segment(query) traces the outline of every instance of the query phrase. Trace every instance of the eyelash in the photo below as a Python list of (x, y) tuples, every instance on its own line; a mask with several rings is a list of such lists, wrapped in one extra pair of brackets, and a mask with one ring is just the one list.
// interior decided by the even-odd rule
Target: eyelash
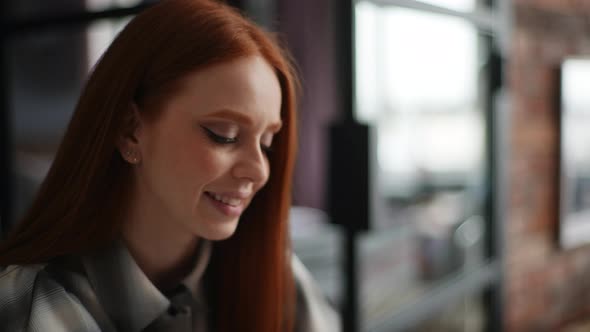
[(216, 143), (221, 144), (229, 144), (236, 143), (237, 141), (237, 137), (232, 138), (219, 135), (214, 132), (208, 128), (206, 127), (202, 127), (210, 138), (211, 139)]
[[(214, 132), (208, 128), (203, 126), (202, 127), (212, 141), (218, 144), (224, 144), (222, 145), (235, 143), (238, 141), (237, 137), (227, 137), (219, 135)], [(273, 151), (272, 147), (268, 146), (261, 145), (261, 149), (266, 155), (270, 155)]]

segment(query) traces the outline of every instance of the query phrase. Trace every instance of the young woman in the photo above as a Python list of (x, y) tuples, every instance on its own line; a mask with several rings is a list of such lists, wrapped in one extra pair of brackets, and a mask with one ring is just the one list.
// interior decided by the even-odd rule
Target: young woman
[(117, 37), (92, 71), (50, 170), (29, 212), (0, 247), (0, 310), (1, 331), (330, 331), (339, 329), (335, 313), (323, 300), (309, 275), (289, 250), (288, 214), (295, 149), (296, 78), (286, 55), (269, 35), (226, 5), (206, 0), (164, 0), (134, 18)]

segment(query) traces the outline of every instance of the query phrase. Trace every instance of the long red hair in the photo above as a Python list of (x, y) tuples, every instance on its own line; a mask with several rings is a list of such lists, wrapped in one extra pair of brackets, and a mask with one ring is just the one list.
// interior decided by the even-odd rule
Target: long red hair
[(99, 249), (118, 238), (131, 198), (131, 168), (121, 157), (116, 148), (116, 144), (130, 116), (130, 104), (134, 101), (141, 105), (149, 98), (164, 100), (173, 92), (175, 84), (188, 74), (204, 67), (250, 55), (261, 55), (274, 69), (279, 80), (282, 93), (281, 115), (283, 126), (273, 143), (269, 182), (259, 192), (243, 215), (235, 234), (227, 240), (215, 243), (212, 260), (205, 276), (211, 297), (214, 331), (288, 331), (292, 329), (294, 313), (294, 289), (290, 263), (288, 216), (296, 140), (295, 118), (297, 81), (290, 59), (274, 38), (230, 7), (210, 0), (164, 0), (136, 16), (115, 39), (94, 68), (82, 93), (52, 165), (29, 211), (0, 246), (0, 265), (43, 263), (63, 255), (77, 255)]

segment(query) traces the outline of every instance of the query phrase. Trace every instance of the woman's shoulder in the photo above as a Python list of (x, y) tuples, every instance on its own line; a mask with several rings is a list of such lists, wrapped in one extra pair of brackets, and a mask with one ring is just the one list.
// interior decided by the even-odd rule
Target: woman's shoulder
[(6, 332), (19, 331), (55, 331), (59, 330), (68, 331), (72, 330), (89, 331), (100, 331), (94, 320), (81, 304), (75, 295), (68, 292), (64, 286), (54, 278), (52, 274), (48, 272), (48, 264), (35, 264), (33, 265), (11, 265), (0, 269), (0, 325)]
[(9, 331), (23, 331), (27, 329), (32, 299), (39, 273), (45, 266), (41, 264), (33, 265), (12, 265), (5, 267), (0, 267), (0, 326)]
[(44, 268), (45, 264), (36, 264), (32, 265), (11, 265), (4, 267), (0, 267), (0, 317), (5, 316), (7, 307), (12, 307), (19, 306), (30, 301), (31, 294), (33, 293), (39, 273)]

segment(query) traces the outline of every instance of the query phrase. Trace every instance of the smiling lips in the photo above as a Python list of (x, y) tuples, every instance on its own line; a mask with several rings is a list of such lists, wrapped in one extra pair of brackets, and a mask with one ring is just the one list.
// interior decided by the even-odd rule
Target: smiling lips
[(217, 193), (206, 191), (206, 195), (217, 209), (224, 214), (231, 217), (236, 217), (240, 215), (245, 208), (246, 199), (250, 196), (250, 194), (242, 193), (234, 192), (236, 193)]

